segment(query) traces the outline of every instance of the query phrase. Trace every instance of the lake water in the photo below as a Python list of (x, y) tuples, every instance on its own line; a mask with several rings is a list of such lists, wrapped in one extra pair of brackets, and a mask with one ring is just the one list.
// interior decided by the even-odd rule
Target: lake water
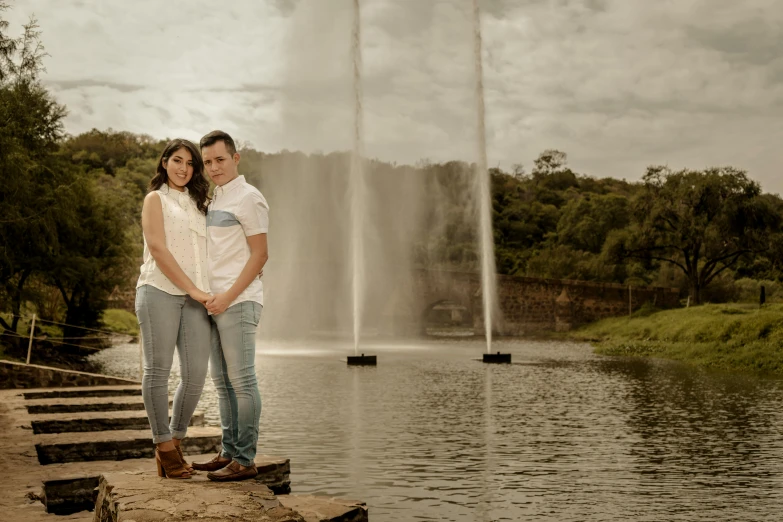
[[(333, 341), (299, 343), (260, 341), (256, 361), (263, 403), (259, 452), (291, 458), (292, 491), (337, 496), (367, 501), (373, 522), (429, 520), (467, 521), (526, 520), (555, 521), (645, 521), (780, 520), (783, 512), (783, 415), (780, 408), (783, 391), (780, 380), (712, 373), (669, 362), (607, 358), (594, 355), (588, 345), (553, 342), (508, 341), (496, 343), (495, 349), (514, 354), (512, 365), (485, 365), (479, 361), (483, 348), (480, 341), (421, 341), (367, 346), (363, 351), (378, 355), (378, 367), (346, 367), (345, 358), (353, 349)], [(109, 374), (138, 378), (138, 345), (119, 345), (95, 356)], [(216, 391), (208, 379), (199, 409), (205, 410), (208, 423), (217, 424)], [(175, 364), (171, 390), (178, 377)]]

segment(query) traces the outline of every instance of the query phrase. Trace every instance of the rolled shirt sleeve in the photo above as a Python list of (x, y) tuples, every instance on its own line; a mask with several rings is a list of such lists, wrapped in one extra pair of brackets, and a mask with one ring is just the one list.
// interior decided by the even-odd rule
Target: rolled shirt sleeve
[(241, 200), (236, 216), (243, 229), (245, 236), (251, 236), (264, 233), (268, 233), (269, 223), (269, 206), (262, 194), (255, 192), (250, 192)]

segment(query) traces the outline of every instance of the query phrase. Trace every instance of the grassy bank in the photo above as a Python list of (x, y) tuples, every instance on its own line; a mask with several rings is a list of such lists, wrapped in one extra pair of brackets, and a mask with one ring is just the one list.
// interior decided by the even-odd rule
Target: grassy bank
[(103, 312), (102, 321), (106, 329), (116, 332), (130, 335), (137, 336), (139, 332), (138, 322), (135, 314), (121, 309), (108, 309)]
[(572, 339), (592, 342), (598, 354), (666, 358), (709, 368), (758, 372), (783, 375), (783, 304), (767, 305), (761, 309), (756, 305), (728, 304), (724, 305), (707, 305), (659, 312), (641, 311), (631, 317), (606, 319), (586, 326), (569, 334)]

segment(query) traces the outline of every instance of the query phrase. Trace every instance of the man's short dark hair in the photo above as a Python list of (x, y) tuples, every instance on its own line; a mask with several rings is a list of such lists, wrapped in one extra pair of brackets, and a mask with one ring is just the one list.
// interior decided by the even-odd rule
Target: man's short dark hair
[(200, 149), (210, 146), (220, 141), (223, 141), (229, 154), (233, 155), (237, 152), (234, 140), (232, 139), (230, 135), (225, 132), (218, 130), (214, 130), (201, 138), (200, 143)]

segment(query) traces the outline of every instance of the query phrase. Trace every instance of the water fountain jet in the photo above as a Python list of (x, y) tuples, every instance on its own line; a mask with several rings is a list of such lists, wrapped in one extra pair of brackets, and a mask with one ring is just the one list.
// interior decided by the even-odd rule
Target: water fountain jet
[(363, 225), (366, 220), (366, 197), (363, 162), (363, 103), (360, 5), (359, 0), (353, 0), (354, 14), (351, 46), (352, 60), (354, 116), (353, 148), (351, 156), (350, 175), (349, 180), (351, 233), (353, 328), (354, 356), (348, 356), (348, 365), (377, 365), (377, 356), (358, 355), (358, 351), (362, 326), (365, 283), (364, 234)]
[(494, 254), (494, 243), (492, 225), (491, 181), (488, 169), (486, 138), (485, 105), (483, 78), (481, 24), (478, 0), (472, 0), (475, 76), (475, 95), (477, 111), (477, 131), (478, 157), (476, 177), (480, 201), (479, 230), (481, 257), (482, 295), (487, 352), (483, 357), (483, 363), (511, 362), (511, 354), (491, 354), (492, 338), (493, 316), (497, 306), (496, 269)]

